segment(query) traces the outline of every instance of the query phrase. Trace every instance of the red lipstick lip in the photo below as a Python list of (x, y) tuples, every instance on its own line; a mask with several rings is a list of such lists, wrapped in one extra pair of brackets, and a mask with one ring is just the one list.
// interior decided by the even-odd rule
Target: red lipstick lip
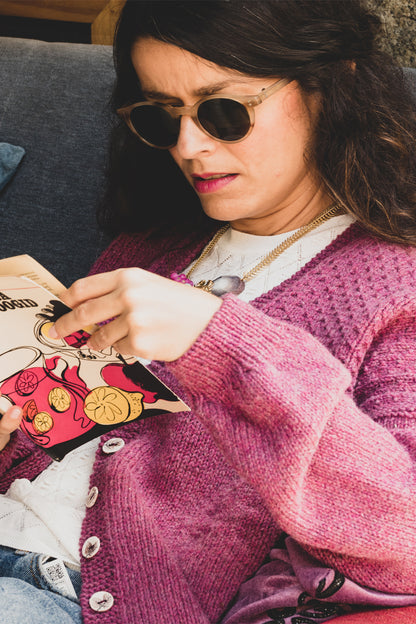
[[(226, 187), (232, 182), (234, 181), (238, 174), (230, 173), (205, 173), (203, 174), (190, 174), (193, 179), (193, 184), (196, 191), (201, 194), (208, 194), (220, 191)], [(214, 176), (220, 176), (218, 177), (212, 177)]]

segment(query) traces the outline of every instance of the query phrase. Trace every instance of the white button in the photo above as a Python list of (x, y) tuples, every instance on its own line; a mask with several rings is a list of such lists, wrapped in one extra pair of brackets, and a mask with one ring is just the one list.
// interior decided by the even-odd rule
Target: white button
[(89, 602), (90, 606), (94, 611), (98, 612), (102, 612), (107, 611), (112, 608), (114, 602), (114, 598), (110, 592), (104, 591), (100, 591), (95, 593), (89, 598)]
[(87, 497), (86, 503), (86, 507), (89, 508), (93, 507), (97, 500), (99, 492), (98, 488), (94, 485), (90, 490)]
[(100, 548), (100, 539), (96, 536), (90, 536), (84, 543), (82, 547), (82, 555), (88, 559), (94, 557)]
[(103, 445), (102, 449), (104, 453), (109, 454), (115, 453), (116, 452), (123, 448), (125, 444), (124, 440), (121, 438), (111, 438), (110, 440), (106, 441)]

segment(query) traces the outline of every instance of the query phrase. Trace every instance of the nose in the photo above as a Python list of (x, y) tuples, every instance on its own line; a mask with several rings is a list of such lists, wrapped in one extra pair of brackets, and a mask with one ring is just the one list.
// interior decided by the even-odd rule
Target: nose
[(215, 139), (210, 137), (197, 126), (190, 116), (185, 115), (181, 117), (180, 124), (180, 130), (178, 140), (176, 145), (176, 149), (179, 155), (184, 159), (192, 159), (203, 152), (210, 153), (216, 149), (218, 143)]

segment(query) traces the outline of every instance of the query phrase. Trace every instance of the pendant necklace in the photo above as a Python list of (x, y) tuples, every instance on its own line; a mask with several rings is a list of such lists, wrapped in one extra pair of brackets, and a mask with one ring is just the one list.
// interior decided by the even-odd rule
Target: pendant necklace
[(303, 236), (334, 216), (342, 213), (337, 205), (332, 205), (311, 221), (299, 229), (262, 258), (259, 263), (241, 277), (225, 275), (212, 280), (202, 280), (196, 284), (193, 283), (190, 276), (210, 252), (219, 240), (231, 226), (228, 224), (222, 227), (214, 236), (194, 263), (186, 274), (173, 272), (169, 277), (173, 280), (191, 285), (217, 296), (221, 296), (227, 293), (240, 294), (244, 290), (246, 282), (252, 279), (264, 268), (269, 265), (280, 255)]

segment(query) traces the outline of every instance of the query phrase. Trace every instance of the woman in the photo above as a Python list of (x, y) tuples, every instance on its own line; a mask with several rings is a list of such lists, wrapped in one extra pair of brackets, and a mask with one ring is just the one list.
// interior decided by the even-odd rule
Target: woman
[[(111, 345), (121, 352), (152, 360), (151, 369), (189, 404), (193, 412), (152, 418), (127, 425), (92, 449), (81, 469), (92, 485), (81, 530), (81, 615), (70, 613), (75, 621), (209, 623), (323, 622), (366, 605), (416, 605), (414, 574), (416, 533), (414, 483), (416, 370), (414, 354), (416, 328), (415, 111), (399, 70), (374, 47), (377, 21), (358, 0), (332, 2), (291, 0), (220, 2), (126, 2), (115, 44), (117, 75), (114, 103), (126, 125), (115, 130), (104, 222), (121, 233), (92, 269), (92, 275), (73, 284), (64, 300), (74, 310), (55, 323), (55, 336), (64, 336), (88, 324), (101, 324), (88, 345), (99, 350)], [(21, 478), (37, 479), (49, 471), (39, 453), (13, 433), (21, 417), (9, 410), (1, 421), (3, 492)], [(9, 538), (7, 548), (19, 546)]]

